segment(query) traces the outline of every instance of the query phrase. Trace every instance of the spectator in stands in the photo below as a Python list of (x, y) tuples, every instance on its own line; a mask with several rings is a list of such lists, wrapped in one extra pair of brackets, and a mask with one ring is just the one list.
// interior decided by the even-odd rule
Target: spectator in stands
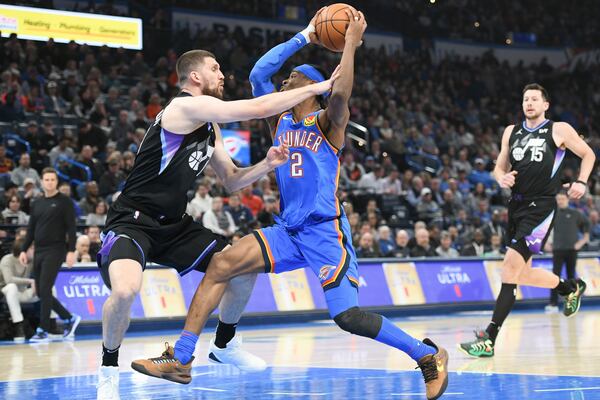
[(241, 199), (242, 204), (243, 204), (251, 210), (252, 214), (256, 217), (260, 211), (263, 207), (263, 200), (252, 192), (252, 186), (249, 186), (242, 189), (241, 194), (242, 194)]
[(12, 159), (6, 156), (6, 147), (2, 144), (0, 144), (0, 174), (7, 174), (11, 172), (14, 167), (14, 163), (13, 163)]
[(461, 256), (473, 256), (482, 257), (487, 250), (485, 243), (485, 237), (481, 229), (474, 229), (472, 241), (468, 245), (464, 246), (461, 252)]
[(395, 248), (393, 254), (394, 257), (399, 258), (406, 258), (410, 256), (410, 249), (408, 245), (410, 238), (406, 230), (399, 230), (396, 232), (395, 243)]
[(349, 151), (343, 157), (343, 162), (341, 172), (341, 177), (346, 184), (348, 188), (352, 189), (357, 187), (358, 183), (361, 178), (365, 173), (363, 166), (355, 161), (355, 158), (353, 153)]
[[(102, 164), (94, 155), (92, 147), (88, 145), (81, 147), (81, 152), (77, 160), (81, 163), (85, 165), (90, 169), (91, 175), (91, 179), (97, 182), (102, 175), (104, 171)], [(88, 179), (87, 175), (84, 170), (77, 166), (73, 166), (70, 176), (79, 180), (83, 181), (87, 181)]]
[(385, 172), (384, 167), (378, 164), (372, 167), (374, 168), (369, 172), (365, 173), (360, 179), (357, 184), (357, 187), (362, 191), (366, 193), (382, 193), (383, 191), (381, 187), (381, 181), (384, 176)]
[(94, 181), (90, 181), (85, 184), (85, 196), (79, 203), (83, 215), (86, 216), (91, 213), (95, 212), (97, 204), (100, 202), (98, 184)]
[(150, 97), (148, 106), (146, 108), (146, 115), (149, 120), (154, 120), (162, 108), (161, 99), (158, 93), (153, 93)]
[(484, 257), (501, 257), (504, 253), (505, 252), (502, 246), (502, 237), (495, 233), (491, 236), (490, 240), (491, 244), (489, 249), (484, 253)]
[(200, 220), (203, 214), (211, 209), (212, 205), (212, 198), (209, 194), (208, 187), (206, 183), (203, 182), (198, 185), (194, 198), (188, 203), (187, 211), (186, 212), (190, 215), (196, 220)]
[(10, 199), (7, 207), (1, 212), (3, 224), (14, 225), (27, 225), (29, 220), (29, 216), (21, 210), (21, 198), (17, 195), (13, 195)]
[(440, 245), (436, 248), (436, 252), (439, 257), (448, 258), (454, 258), (459, 257), (459, 253), (456, 249), (452, 247), (452, 239), (450, 233), (444, 230), (441, 234)]
[(19, 256), (23, 242), (23, 237), (13, 242), (12, 252), (4, 256), (0, 261), (0, 288), (6, 300), (14, 328), (14, 341), (18, 343), (24, 343), (26, 337), (24, 323), (24, 318), (21, 309), (21, 303), (31, 303), (39, 301), (36, 292), (34, 279), (32, 277), (32, 264), (23, 265), (19, 260)]
[(424, 228), (420, 228), (415, 231), (415, 236), (416, 244), (410, 251), (410, 257), (434, 257), (438, 255), (435, 250), (430, 244), (430, 239), (428, 230)]
[(390, 228), (386, 225), (381, 225), (378, 230), (378, 246), (383, 257), (388, 257), (393, 256), (393, 254), (396, 249), (395, 243), (391, 238), (391, 232)]
[(249, 208), (242, 204), (240, 197), (238, 193), (233, 193), (229, 198), (228, 206), (223, 207), (225, 211), (229, 212), (233, 218), (235, 224), (241, 232), (249, 232), (249, 228), (254, 221), (254, 217), (251, 212)]
[(489, 240), (493, 234), (498, 235), (502, 239), (505, 237), (506, 225), (502, 219), (502, 213), (498, 208), (493, 210), (491, 220), (487, 222), (483, 225), (482, 229), (487, 240)]
[(432, 199), (436, 204), (441, 205), (444, 201), (443, 193), (441, 190), (441, 180), (438, 178), (433, 178), (430, 183), (430, 187), (432, 194)]
[(50, 165), (54, 167), (59, 157), (63, 157), (69, 159), (74, 159), (76, 155), (73, 149), (70, 145), (71, 140), (68, 136), (64, 135), (59, 141), (57, 145), (52, 148), (48, 154)]
[(30, 120), (27, 126), (27, 130), (25, 134), (25, 138), (29, 143), (31, 147), (30, 160), (31, 165), (35, 170), (39, 172), (48, 164), (47, 155), (47, 151), (45, 146), (44, 139), (39, 129), (38, 123), (34, 120)]
[(113, 158), (108, 161), (108, 169), (101, 177), (99, 183), (99, 193), (101, 197), (105, 197), (114, 193), (118, 191), (125, 180), (125, 176), (120, 169), (120, 163), (118, 159)]
[(359, 241), (359, 245), (356, 249), (356, 254), (358, 258), (376, 258), (381, 257), (381, 253), (376, 243), (374, 243), (373, 236), (370, 232), (364, 232), (361, 236)]
[(72, 191), (70, 183), (66, 182), (61, 182), (58, 189), (60, 193), (61, 193), (71, 199), (72, 202), (74, 207), (75, 211), (76, 218), (80, 218), (82, 216), (82, 212), (81, 208), (79, 204), (72, 196)]
[(387, 194), (394, 195), (398, 195), (398, 196), (402, 194), (402, 183), (400, 179), (400, 175), (397, 168), (394, 164), (389, 172), (388, 176), (380, 178), (380, 182), (377, 193)]
[(86, 218), (86, 225), (93, 225), (104, 226), (106, 221), (107, 216), (108, 206), (105, 201), (99, 201), (96, 205), (93, 213), (89, 213)]
[(66, 103), (59, 94), (58, 88), (58, 84), (54, 81), (50, 81), (47, 85), (47, 95), (44, 100), (44, 110), (48, 113), (53, 113), (62, 116), (66, 113)]
[(237, 227), (234, 222), (233, 218), (230, 213), (223, 210), (223, 201), (221, 197), (214, 197), (212, 200), (212, 205), (211, 209), (204, 213), (202, 220), (203, 226), (215, 233), (222, 235), (229, 238), (237, 231)]
[(112, 128), (110, 132), (110, 139), (113, 141), (118, 142), (126, 138), (128, 134), (133, 134), (135, 130), (133, 126), (129, 121), (128, 111), (124, 109), (119, 111), (118, 119), (113, 123)]
[(91, 261), (95, 262), (98, 253), (101, 247), (100, 233), (100, 229), (97, 225), (93, 225), (86, 228), (85, 233), (89, 239), (90, 243), (89, 252), (91, 259)]
[(420, 201), (422, 192), (424, 188), (424, 184), (422, 178), (419, 176), (414, 176), (411, 181), (411, 185), (407, 189), (407, 194), (406, 200), (410, 203), (411, 207), (412, 205), (415, 209)]
[(461, 206), (459, 202), (456, 201), (454, 194), (449, 188), (444, 193), (444, 201), (441, 205), (441, 209), (444, 226), (446, 227), (454, 223), (458, 214), (458, 212)]
[(19, 186), (23, 186), (24, 182), (26, 178), (30, 178), (34, 180), (36, 186), (40, 186), (40, 180), (38, 172), (35, 169), (31, 168), (31, 159), (29, 154), (23, 152), (19, 159), (19, 167), (15, 168), (11, 173), (11, 178), (14, 183)]
[(88, 236), (84, 234), (85, 235), (80, 235), (77, 239), (76, 244), (76, 248), (75, 253), (77, 262), (82, 262), (84, 263), (92, 261), (90, 253), (90, 241)]
[(439, 205), (433, 201), (431, 189), (426, 187), (422, 189), (420, 198), (417, 204), (417, 210), (418, 218), (428, 223), (436, 221), (441, 220), (442, 214)]
[(590, 223), (590, 244), (600, 243), (600, 219), (599, 212), (596, 210), (592, 210), (589, 215)]
[(495, 179), (491, 176), (490, 172), (485, 170), (485, 161), (481, 158), (476, 158), (474, 162), (475, 167), (469, 175), (468, 179), (472, 186), (476, 185), (481, 182), (486, 188), (490, 188), (495, 185)]
[(264, 208), (257, 214), (257, 220), (261, 227), (266, 227), (275, 224), (274, 215), (279, 213), (279, 204), (275, 197), (271, 196), (265, 196)]
[(79, 124), (78, 135), (78, 143), (83, 155), (83, 148), (86, 146), (90, 146), (92, 150), (93, 155), (97, 156), (103, 154), (105, 150), (108, 139), (104, 133), (99, 127), (92, 123), (88, 120), (84, 120)]
[(483, 199), (484, 200), (479, 200), (478, 203), (477, 209), (472, 212), (472, 217), (480, 218), (479, 219), (483, 224), (485, 224), (491, 221), (491, 215), (489, 211), (489, 203), (487, 200)]

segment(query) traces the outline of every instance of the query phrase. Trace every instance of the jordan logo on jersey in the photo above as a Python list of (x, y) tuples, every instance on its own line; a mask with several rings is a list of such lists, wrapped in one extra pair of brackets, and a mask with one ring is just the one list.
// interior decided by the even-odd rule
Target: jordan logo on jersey
[(539, 162), (542, 161), (543, 156), (545, 149), (545, 138), (530, 138), (527, 143), (524, 147), (520, 147), (516, 146), (512, 148), (512, 154), (513, 158), (517, 161), (523, 160), (528, 149), (531, 149), (531, 161)]

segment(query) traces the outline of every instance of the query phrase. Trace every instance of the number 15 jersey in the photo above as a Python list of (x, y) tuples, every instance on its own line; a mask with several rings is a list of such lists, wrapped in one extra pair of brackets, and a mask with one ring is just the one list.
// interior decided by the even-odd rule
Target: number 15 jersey
[(560, 177), (565, 154), (565, 150), (557, 147), (552, 136), (554, 121), (546, 120), (533, 129), (528, 128), (525, 123), (514, 125), (509, 141), (510, 155), (510, 162), (513, 170), (518, 172), (515, 178), (515, 184), (512, 189), (512, 193), (521, 195), (528, 198), (537, 197), (551, 197), (556, 195), (561, 187)]
[(277, 125), (274, 140), (275, 147), (285, 142), (289, 144), (290, 156), (288, 162), (278, 167), (275, 172), (280, 192), (280, 204), (281, 212), (277, 222), (292, 231), (304, 226), (338, 218), (342, 213), (338, 199), (336, 195), (339, 180), (340, 168), (339, 152), (330, 144), (318, 125), (317, 117), (319, 110), (308, 115), (298, 122), (294, 122), (292, 112), (287, 112), (281, 115)]

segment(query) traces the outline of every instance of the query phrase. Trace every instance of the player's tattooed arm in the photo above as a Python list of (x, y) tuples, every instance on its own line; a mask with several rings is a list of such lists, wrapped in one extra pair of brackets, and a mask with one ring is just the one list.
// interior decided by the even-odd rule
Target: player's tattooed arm
[(570, 124), (563, 122), (556, 122), (554, 125), (554, 138), (557, 146), (566, 148), (570, 150), (579, 157), (581, 158), (580, 172), (576, 182), (571, 183), (568, 190), (569, 197), (577, 199), (585, 195), (587, 188), (587, 182), (594, 166), (596, 158), (594, 152), (588, 144), (579, 136), (575, 130)]
[(341, 76), (333, 87), (328, 106), (326, 110), (319, 115), (320, 124), (327, 133), (329, 141), (338, 149), (343, 146), (345, 138), (345, 129), (350, 116), (349, 107), (348, 103), (352, 92), (354, 79), (354, 61), (356, 48), (362, 43), (362, 37), (367, 25), (366, 20), (362, 12), (349, 8), (344, 11), (349, 15), (350, 23), (345, 38), (345, 45), (340, 63), (341, 71)]
[(510, 125), (505, 128), (502, 138), (500, 153), (499, 153), (493, 173), (494, 177), (502, 188), (511, 188), (515, 182), (516, 171), (511, 171), (511, 167), (509, 155), (510, 147), (509, 142), (511, 133), (515, 125)]

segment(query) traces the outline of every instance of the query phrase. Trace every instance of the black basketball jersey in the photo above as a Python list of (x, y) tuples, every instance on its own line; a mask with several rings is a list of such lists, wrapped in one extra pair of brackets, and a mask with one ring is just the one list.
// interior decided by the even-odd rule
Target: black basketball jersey
[(518, 194), (528, 198), (535, 197), (550, 197), (557, 194), (561, 186), (560, 176), (562, 164), (565, 156), (565, 150), (557, 147), (552, 136), (553, 128), (553, 121), (547, 120), (532, 129), (528, 128), (525, 123), (514, 125), (509, 141), (511, 169), (518, 172), (515, 178), (515, 184), (512, 188), (513, 194)]
[[(210, 160), (214, 150), (215, 140), (215, 132), (211, 123), (207, 123), (198, 129), (188, 134), (183, 135), (168, 131), (161, 126), (162, 110), (157, 116), (155, 121), (148, 129), (139, 148), (132, 171), (126, 181), (122, 194), (126, 198), (123, 202), (130, 204), (134, 203), (140, 211), (158, 220), (172, 221), (180, 219), (185, 212), (187, 204), (187, 193)], [(182, 92), (176, 97), (191, 96), (190, 94)]]

